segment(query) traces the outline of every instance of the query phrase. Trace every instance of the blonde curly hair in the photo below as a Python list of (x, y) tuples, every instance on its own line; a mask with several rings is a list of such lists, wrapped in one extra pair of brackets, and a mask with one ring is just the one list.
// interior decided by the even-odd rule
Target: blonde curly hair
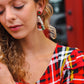
[[(19, 44), (18, 40), (13, 38), (4, 28), (0, 23), (0, 48), (1, 46), (0, 51), (0, 62), (1, 62), (7, 65), (7, 66), (13, 77), (15, 81), (23, 81), (21, 80), (25, 77), (26, 73), (23, 68), (24, 60), (25, 60), (25, 56), (23, 55), (23, 51), (20, 44)], [(46, 28), (48, 28), (49, 23), (49, 19), (52, 14), (53, 11), (51, 5), (50, 5), (48, 0), (44, 0), (46, 1), (46, 5), (42, 14), (41, 18), (43, 18), (43, 21)], [(34, 3), (38, 3), (39, 0), (33, 0), (36, 2)]]

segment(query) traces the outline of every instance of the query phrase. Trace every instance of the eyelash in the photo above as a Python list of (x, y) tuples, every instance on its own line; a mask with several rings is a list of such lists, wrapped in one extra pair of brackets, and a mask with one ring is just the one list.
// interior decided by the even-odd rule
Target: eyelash
[(4, 10), (0, 12), (0, 15), (3, 14)]
[[(25, 6), (23, 4), (22, 6), (14, 7), (16, 9), (21, 9)], [(0, 15), (3, 14), (4, 10), (0, 12)]]
[(21, 9), (25, 6), (23, 4), (22, 6), (15, 7), (13, 7), (17, 9)]

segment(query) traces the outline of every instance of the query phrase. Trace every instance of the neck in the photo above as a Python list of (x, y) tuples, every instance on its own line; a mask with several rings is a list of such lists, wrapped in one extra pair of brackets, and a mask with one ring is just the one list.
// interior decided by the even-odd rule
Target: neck
[(46, 49), (44, 48), (48, 46), (46, 45), (50, 45), (51, 41), (47, 38), (45, 36), (43, 32), (41, 31), (35, 30), (35, 31), (28, 35), (26, 38), (22, 39), (19, 41), (23, 49), (25, 55), (26, 54), (29, 52), (33, 53), (34, 54), (38, 53), (38, 50), (40, 54), (40, 50), (42, 53), (43, 50), (41, 49)]

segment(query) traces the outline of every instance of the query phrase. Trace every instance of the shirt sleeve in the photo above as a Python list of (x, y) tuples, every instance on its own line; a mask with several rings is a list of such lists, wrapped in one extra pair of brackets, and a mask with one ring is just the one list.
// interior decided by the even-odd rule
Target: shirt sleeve
[(68, 57), (67, 57), (65, 65), (63, 70), (62, 83), (63, 84), (83, 84), (84, 82), (84, 52), (83, 52), (78, 49), (74, 50), (73, 51)]

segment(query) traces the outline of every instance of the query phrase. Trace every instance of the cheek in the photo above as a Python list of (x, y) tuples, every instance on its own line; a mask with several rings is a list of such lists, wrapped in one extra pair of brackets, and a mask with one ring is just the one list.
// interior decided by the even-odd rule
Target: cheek
[[(36, 25), (37, 21), (37, 12), (35, 10), (25, 10), (22, 14), (20, 18), (23, 23), (24, 24), (28, 26), (29, 24), (29, 26), (33, 25), (31, 26), (35, 25)], [(26, 11), (26, 13), (24, 12)]]
[(28, 4), (28, 6), (27, 4), (19, 15), (21, 15), (21, 18), (25, 23), (26, 21), (31, 22), (33, 19), (34, 21), (37, 17), (37, 13), (36, 9), (35, 4)]
[(27, 20), (25, 23), (28, 25), (26, 26), (31, 28), (31, 29), (36, 27), (37, 22), (37, 18), (36, 14), (32, 13), (30, 17), (27, 17), (26, 21)]
[(4, 28), (6, 31), (7, 29), (6, 25), (7, 27), (6, 22), (6, 21), (4, 17), (4, 15), (2, 16), (0, 16), (0, 23)]
[(0, 22), (4, 27), (6, 24), (6, 22), (4, 17), (0, 17)]

